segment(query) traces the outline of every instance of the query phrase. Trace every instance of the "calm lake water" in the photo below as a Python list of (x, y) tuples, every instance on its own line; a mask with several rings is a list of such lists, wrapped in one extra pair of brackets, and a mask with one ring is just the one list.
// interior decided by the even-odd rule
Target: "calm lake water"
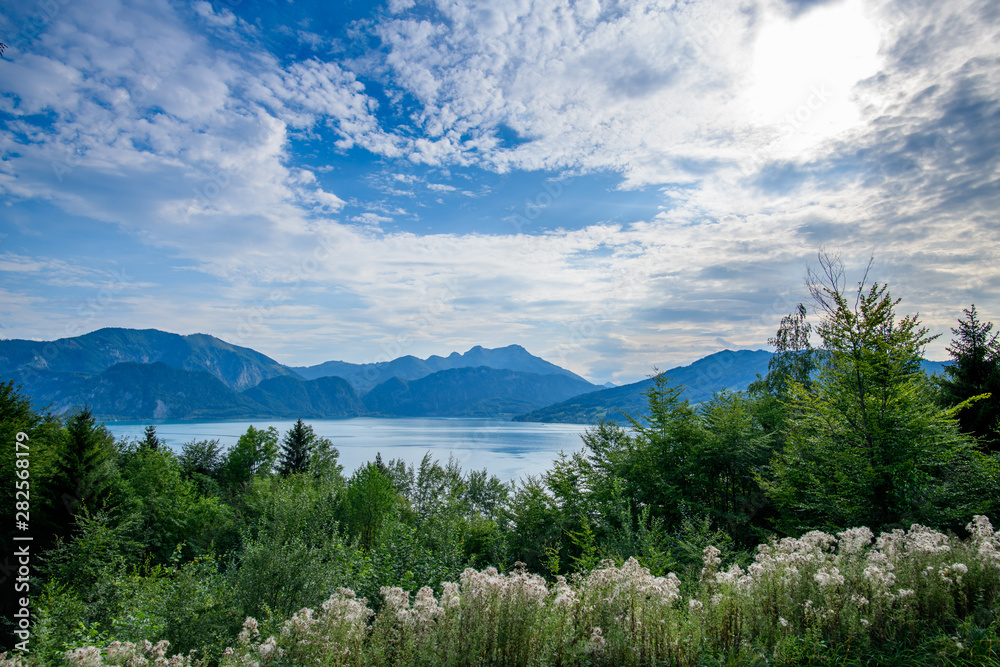
[[(519, 423), (485, 419), (441, 418), (354, 418), (342, 420), (307, 420), (318, 436), (329, 437), (340, 452), (340, 462), (348, 474), (375, 457), (379, 451), (384, 460), (400, 459), (417, 465), (426, 452), (443, 463), (452, 455), (456, 458), (464, 470), (483, 469), (505, 481), (541, 473), (548, 469), (560, 451), (573, 452), (582, 448), (581, 435), (588, 429), (587, 425), (565, 424)], [(178, 452), (183, 444), (192, 440), (217, 439), (227, 448), (235, 443), (251, 424), (256, 428), (274, 427), (283, 435), (292, 427), (294, 420), (269, 421), (169, 422), (156, 423), (157, 435), (172, 449)], [(123, 422), (106, 422), (106, 426), (116, 438), (142, 438), (145, 427), (151, 422)]]

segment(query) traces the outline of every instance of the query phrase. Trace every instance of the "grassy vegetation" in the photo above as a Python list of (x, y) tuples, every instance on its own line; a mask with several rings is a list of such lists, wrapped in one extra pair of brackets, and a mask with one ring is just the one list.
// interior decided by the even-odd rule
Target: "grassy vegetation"
[[(73, 649), (66, 657), (70, 667), (149, 664), (184, 665), (218, 661), (223, 667), (250, 665), (453, 665), (542, 666), (575, 665), (996, 664), (999, 660), (1000, 536), (985, 517), (978, 516), (967, 527), (972, 536), (964, 541), (919, 525), (874, 536), (868, 528), (854, 528), (834, 535), (818, 531), (763, 544), (747, 567), (735, 563), (723, 570), (718, 549), (706, 547), (699, 576), (686, 582), (673, 575), (658, 578), (632, 558), (620, 565), (606, 560), (591, 572), (549, 582), (519, 566), (505, 575), (493, 568), (465, 570), (457, 583), (442, 583), (437, 594), (426, 586), (412, 596), (399, 587), (382, 587), (377, 613), (351, 590), (342, 587), (316, 608), (303, 608), (272, 632), (263, 632), (259, 621), (247, 617), (234, 645), (197, 661), (186, 655), (169, 656), (169, 643), (115, 643)], [(10, 658), (0, 665), (20, 664)]]

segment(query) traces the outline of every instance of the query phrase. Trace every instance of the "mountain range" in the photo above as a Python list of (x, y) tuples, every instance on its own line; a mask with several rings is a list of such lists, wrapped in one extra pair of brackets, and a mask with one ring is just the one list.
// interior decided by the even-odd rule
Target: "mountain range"
[(353, 364), (334, 360), (314, 367), (289, 368), (256, 351), (201, 334), (185, 336), (160, 331), (105, 328), (77, 337), (45, 342), (18, 340), (0, 340), (0, 380), (14, 379), (38, 407), (61, 413), (86, 404), (102, 420), (299, 418), (341, 418), (367, 415), (388, 416), (450, 416), (508, 418), (599, 388), (573, 373), (531, 354), (518, 344), (490, 350), (477, 345), (466, 352), (420, 359), (410, 356), (376, 364)]
[[(102, 420), (198, 420), (286, 418), (343, 418), (359, 416), (408, 417), (418, 416), (511, 418), (521, 421), (595, 423), (603, 419), (624, 421), (623, 412), (638, 416), (646, 413), (645, 391), (653, 384), (651, 379), (620, 386), (598, 386), (515, 345), (490, 350), (477, 345), (464, 353), (420, 359), (409, 355), (385, 362), (360, 365), (336, 360), (309, 367), (287, 367), (253, 349), (237, 346), (205, 334), (181, 335), (155, 330), (105, 328), (81, 336), (53, 341), (0, 340), (0, 380), (14, 380), (37, 406), (60, 414), (85, 404)], [(721, 389), (740, 390), (765, 372), (772, 353), (764, 351), (726, 351), (712, 354), (689, 365), (665, 371), (675, 384), (685, 385), (683, 397), (697, 404)], [(942, 362), (924, 362), (928, 372), (941, 372)]]
[(455, 352), (446, 357), (433, 355), (424, 360), (408, 355), (384, 362), (357, 364), (340, 361), (330, 361), (310, 367), (291, 367), (291, 369), (308, 380), (326, 376), (336, 376), (346, 379), (359, 392), (367, 392), (383, 382), (396, 378), (403, 380), (416, 380), (440, 371), (464, 368), (484, 367), (544, 375), (554, 374), (569, 377), (582, 382), (587, 382), (582, 377), (547, 361), (529, 354), (524, 348), (518, 345), (511, 345), (503, 348), (487, 349), (477, 345), (462, 355)]

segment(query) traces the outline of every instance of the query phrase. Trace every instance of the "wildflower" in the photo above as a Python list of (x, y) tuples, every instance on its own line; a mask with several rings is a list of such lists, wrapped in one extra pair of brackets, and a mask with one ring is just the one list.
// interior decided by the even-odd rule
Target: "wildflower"
[(259, 636), (258, 623), (253, 617), (247, 617), (238, 636), (240, 643), (246, 644), (254, 637)]
[(277, 651), (276, 639), (271, 635), (259, 648), (258, 650), (262, 659), (266, 660)]
[(829, 566), (817, 572), (814, 576), (814, 580), (822, 586), (835, 586), (842, 585), (845, 580), (836, 567)]
[(789, 622), (784, 618), (783, 617), (779, 617), (779, 623), (782, 627), (786, 628), (789, 626)]
[(869, 627), (870, 623), (867, 619), (861, 619), (860, 622), (863, 627)]
[(459, 607), (461, 603), (461, 599), (459, 595), (459, 588), (458, 584), (451, 582), (446, 582), (442, 584), (441, 605), (446, 609), (453, 609)]
[(853, 594), (851, 599), (858, 607), (862, 607), (868, 605), (869, 603), (868, 599), (861, 595)]
[(912, 589), (899, 589), (897, 592), (897, 596), (901, 599), (903, 599), (915, 596), (915, 591)]
[(942, 553), (950, 551), (950, 547), (947, 543), (948, 539), (947, 535), (918, 524), (913, 524), (907, 537), (906, 548), (908, 553), (915, 554), (925, 554)]
[(700, 611), (704, 607), (703, 603), (695, 599), (691, 599), (689, 602), (689, 609), (694, 612)]
[(594, 653), (603, 653), (606, 644), (606, 641), (602, 635), (602, 631), (600, 627), (595, 626), (593, 629), (588, 646), (588, 651)]
[(704, 549), (703, 556), (703, 568), (701, 574), (702, 580), (710, 582), (715, 580), (715, 575), (716, 569), (720, 566), (722, 561), (719, 557), (721, 553), (716, 547), (709, 545)]
[(837, 534), (838, 539), (838, 552), (847, 555), (860, 553), (872, 540), (874, 536), (871, 530), (867, 527), (863, 527), (852, 528)]

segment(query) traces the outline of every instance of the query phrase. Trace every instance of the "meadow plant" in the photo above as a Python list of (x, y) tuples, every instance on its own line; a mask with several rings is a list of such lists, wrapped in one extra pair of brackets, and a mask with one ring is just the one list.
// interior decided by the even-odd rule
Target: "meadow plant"
[(179, 655), (167, 656), (170, 643), (164, 640), (152, 645), (148, 640), (136, 643), (115, 641), (102, 648), (92, 646), (82, 647), (69, 651), (66, 655), (66, 662), (69, 667), (102, 667), (107, 666), (138, 667), (147, 665), (158, 667), (190, 667), (192, 664), (190, 656)]
[[(219, 658), (222, 667), (313, 664), (334, 665), (690, 665), (722, 662), (784, 664), (829, 660), (831, 653), (859, 659), (921, 641), (942, 656), (996, 659), (997, 602), (1000, 591), (1000, 538), (987, 518), (979, 515), (968, 526), (971, 537), (964, 541), (917, 524), (875, 536), (868, 528), (851, 528), (835, 535), (817, 531), (760, 545), (750, 565), (724, 567), (718, 549), (706, 547), (699, 578), (683, 591), (677, 575), (654, 576), (634, 558), (619, 565), (605, 560), (589, 573), (557, 578), (552, 585), (520, 564), (513, 572), (466, 569), (458, 582), (444, 582), (439, 596), (426, 586), (414, 596), (397, 587), (382, 588), (383, 603), (377, 615), (349, 589), (339, 589), (319, 610), (303, 609), (287, 621), (279, 634), (262, 639), (255, 619), (247, 619), (236, 645)], [(146, 645), (114, 644), (103, 649), (85, 646), (66, 655), (72, 667), (127, 664), (190, 665), (190, 660), (179, 655), (168, 659), (166, 643)]]

